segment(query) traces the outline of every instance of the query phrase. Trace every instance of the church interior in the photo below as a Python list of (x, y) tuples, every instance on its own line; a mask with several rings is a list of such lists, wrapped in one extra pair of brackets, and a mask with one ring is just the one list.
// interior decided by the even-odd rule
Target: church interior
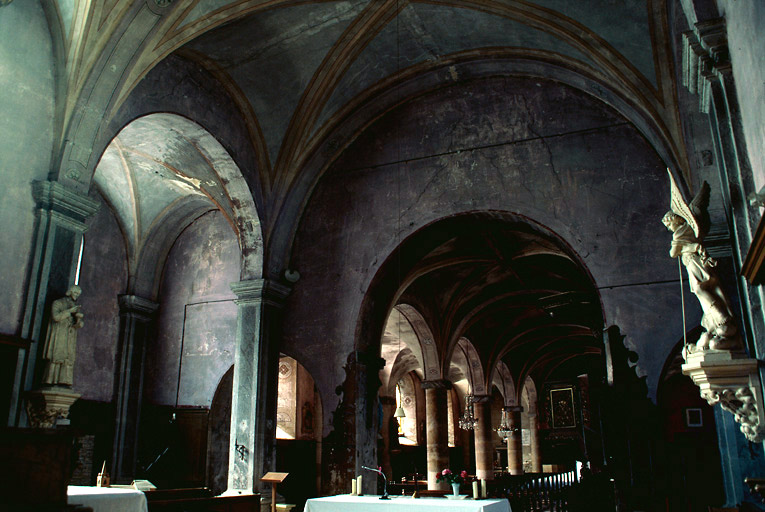
[(680, 511), (763, 510), (765, 486), (763, 375), (758, 359), (765, 353), (764, 230), (765, 178), (765, 2), (739, 0), (0, 0), (0, 172), (3, 176), (0, 328), (1, 502), (64, 511), (66, 485), (93, 486), (108, 472), (112, 485), (146, 480), (159, 490), (205, 489), (210, 496), (272, 495), (266, 472), (289, 473), (277, 487), (279, 501), (300, 512), (308, 499), (348, 493), (360, 474), (364, 494), (445, 495), (444, 468), (487, 486), (489, 495), (508, 499), (514, 510)]

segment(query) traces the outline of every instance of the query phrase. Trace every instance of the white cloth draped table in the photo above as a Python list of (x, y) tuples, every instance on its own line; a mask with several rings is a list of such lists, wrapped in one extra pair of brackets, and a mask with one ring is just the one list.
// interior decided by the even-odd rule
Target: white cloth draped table
[(82, 505), (93, 508), (93, 512), (148, 512), (147, 500), (143, 492), (138, 490), (106, 487), (68, 486), (67, 491), (69, 505)]
[(475, 500), (471, 499), (457, 500), (442, 498), (417, 498), (398, 496), (392, 496), (390, 500), (380, 500), (378, 496), (361, 496), (340, 495), (328, 497), (313, 498), (306, 501), (304, 512), (444, 512), (448, 511), (461, 512), (511, 512), (509, 502), (505, 499), (493, 499)]

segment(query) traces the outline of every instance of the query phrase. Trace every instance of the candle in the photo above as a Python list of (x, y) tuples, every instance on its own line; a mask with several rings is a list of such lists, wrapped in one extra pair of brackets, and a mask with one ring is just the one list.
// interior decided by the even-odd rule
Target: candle
[(357, 482), (355, 478), (353, 478), (352, 481), (351, 490), (351, 494), (352, 496), (356, 496), (357, 494)]
[(482, 498), (486, 498), (487, 496), (487, 483), (485, 479), (481, 479), (481, 496)]
[(363, 496), (362, 483), (362, 475), (359, 475), (357, 478), (357, 492), (359, 496)]
[(472, 484), (473, 494), (473, 498), (477, 500), (478, 498), (479, 500), (479, 494), (478, 481), (473, 481)]

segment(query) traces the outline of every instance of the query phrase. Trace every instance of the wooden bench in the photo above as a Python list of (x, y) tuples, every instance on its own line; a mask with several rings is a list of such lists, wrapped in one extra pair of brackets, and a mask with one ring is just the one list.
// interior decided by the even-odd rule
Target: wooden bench
[(149, 512), (260, 512), (261, 494), (222, 496), (212, 496), (211, 490), (207, 488), (190, 488), (188, 489), (172, 489), (154, 490), (145, 492)]

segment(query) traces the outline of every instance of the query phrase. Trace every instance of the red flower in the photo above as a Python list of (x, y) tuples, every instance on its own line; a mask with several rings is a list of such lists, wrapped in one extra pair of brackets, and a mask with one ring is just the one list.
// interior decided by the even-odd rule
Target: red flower
[(440, 481), (444, 480), (448, 483), (462, 483), (466, 479), (467, 475), (467, 471), (463, 471), (458, 475), (453, 473), (450, 469), (446, 468), (437, 474), (436, 480), (440, 482)]

